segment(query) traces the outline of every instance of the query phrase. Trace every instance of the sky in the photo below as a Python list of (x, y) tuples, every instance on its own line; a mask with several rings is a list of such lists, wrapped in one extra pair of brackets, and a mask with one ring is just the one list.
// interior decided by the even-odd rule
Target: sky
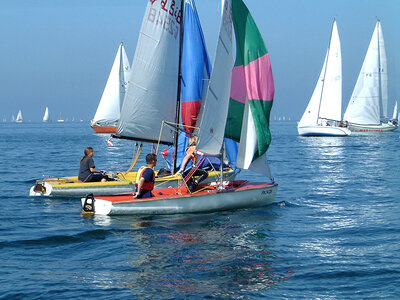
[[(148, 0), (1, 0), (0, 8), (0, 120), (8, 120), (21, 109), (24, 120), (40, 121), (48, 105), (52, 119), (60, 118), (90, 121), (94, 115), (110, 71), (119, 43), (123, 42), (130, 62), (132, 63), (139, 31)], [(400, 100), (400, 17), (400, 0), (244, 0), (261, 32), (270, 55), (275, 85), (275, 97), (271, 116), (295, 120), (300, 119), (311, 96), (323, 64), (330, 37), (332, 22), (336, 18), (342, 48), (343, 92), (343, 113), (346, 108), (364, 59), (377, 19), (381, 20), (388, 61), (389, 87), (389, 116), (396, 100)], [(214, 56), (220, 21), (221, 0), (197, 0), (196, 3), (211, 60)]]

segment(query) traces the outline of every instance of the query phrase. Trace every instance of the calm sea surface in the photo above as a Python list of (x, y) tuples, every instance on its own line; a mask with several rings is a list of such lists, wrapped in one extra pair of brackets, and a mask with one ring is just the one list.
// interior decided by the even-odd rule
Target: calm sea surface
[[(107, 147), (108, 135), (94, 135), (87, 123), (0, 123), (0, 167), (3, 176), (0, 185), (0, 299), (68, 299), (72, 298), (125, 299), (173, 299), (196, 298), (239, 299), (257, 298), (276, 299), (400, 299), (400, 145), (399, 132), (375, 135), (355, 135), (345, 138), (302, 138), (297, 136), (296, 122), (272, 122), (273, 142), (269, 151), (271, 170), (279, 186), (275, 204), (263, 208), (194, 215), (91, 217), (82, 217), (79, 199), (69, 198), (29, 198), (28, 193), (35, 180), (46, 176), (64, 176), (77, 174), (80, 159), (86, 146), (94, 146), (96, 167), (107, 170), (126, 170), (131, 162), (133, 142), (114, 140), (114, 147)], [(241, 177), (252, 178), (242, 172)]]

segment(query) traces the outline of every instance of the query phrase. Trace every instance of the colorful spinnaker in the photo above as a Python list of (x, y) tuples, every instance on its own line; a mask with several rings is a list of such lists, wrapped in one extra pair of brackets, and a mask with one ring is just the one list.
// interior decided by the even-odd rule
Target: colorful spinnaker
[[(274, 97), (274, 84), (270, 59), (268, 52), (262, 37), (248, 9), (242, 0), (232, 0), (232, 16), (236, 39), (236, 60), (234, 68), (232, 72), (231, 91), (229, 109), (225, 132), (226, 137), (230, 138), (240, 143), (238, 162), (238, 167), (246, 169), (250, 168), (254, 170), (269, 176), (269, 170), (263, 166), (266, 162), (265, 154), (271, 142), (271, 135), (269, 127), (269, 119)], [(256, 161), (262, 157), (263, 162), (258, 169)]]

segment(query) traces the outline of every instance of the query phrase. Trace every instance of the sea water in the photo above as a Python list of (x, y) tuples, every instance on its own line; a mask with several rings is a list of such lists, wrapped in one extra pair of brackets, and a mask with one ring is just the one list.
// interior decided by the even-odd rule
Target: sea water
[[(296, 129), (296, 122), (276, 122), (271, 123), (273, 138), (268, 154), (272, 173), (279, 187), (275, 203), (266, 207), (204, 214), (157, 216), (140, 216), (82, 217), (79, 198), (32, 198), (28, 196), (30, 185), (44, 176), (56, 177), (77, 175), (80, 158), (86, 145), (95, 148), (94, 160), (97, 168), (110, 171), (125, 170), (129, 167), (134, 147), (134, 142), (114, 139), (112, 148), (106, 144), (110, 135), (95, 135), (87, 123), (0, 123), (1, 182), (0, 190), (0, 299), (69, 299), (73, 298), (124, 299), (173, 299), (196, 298), (239, 299), (355, 299), (400, 298), (400, 215), (399, 132), (364, 135), (353, 135), (345, 138), (331, 137), (298, 137)], [(261, 181), (262, 177), (242, 171), (238, 177)], [(143, 156), (150, 150), (150, 145), (144, 147)], [(159, 159), (157, 168), (163, 167), (162, 159)]]

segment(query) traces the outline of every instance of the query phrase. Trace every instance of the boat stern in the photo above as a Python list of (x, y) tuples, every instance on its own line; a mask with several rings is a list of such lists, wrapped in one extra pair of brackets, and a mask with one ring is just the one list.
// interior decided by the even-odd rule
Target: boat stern
[(51, 195), (52, 190), (52, 186), (50, 184), (43, 180), (37, 180), (35, 184), (35, 185), (30, 188), (29, 196), (47, 196)]

